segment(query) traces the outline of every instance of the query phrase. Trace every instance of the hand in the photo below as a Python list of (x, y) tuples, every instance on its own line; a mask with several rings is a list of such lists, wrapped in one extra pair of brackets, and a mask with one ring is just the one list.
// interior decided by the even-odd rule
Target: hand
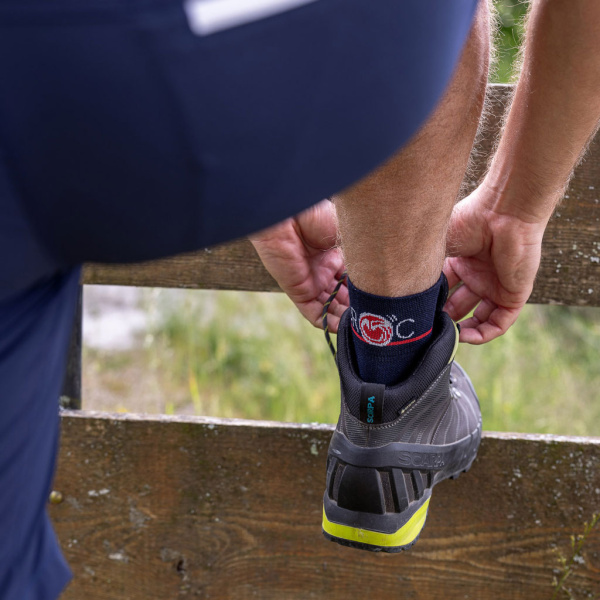
[[(257, 251), (265, 267), (297, 307), (303, 316), (317, 328), (322, 328), (322, 315), (324, 306), (344, 271), (344, 265), (341, 252), (336, 245), (337, 235), (337, 222), (334, 205), (329, 200), (324, 200), (306, 211), (257, 234), (250, 236), (250, 240)], [(337, 332), (340, 317), (349, 305), (347, 285), (344, 283), (328, 309), (328, 328), (333, 334)]]
[(540, 263), (542, 238), (546, 223), (528, 222), (517, 217), (499, 213), (494, 208), (499, 194), (486, 186), (485, 182), (477, 190), (455, 206), (451, 218), (447, 241), (447, 254), (451, 257), (446, 259), (444, 269), (451, 289), (458, 284), (463, 283), (447, 300), (445, 309), (454, 320), (462, 319), (476, 306), (473, 316), (461, 322), (460, 341), (473, 344), (483, 344), (505, 333), (514, 322), (531, 294), (535, 277)]

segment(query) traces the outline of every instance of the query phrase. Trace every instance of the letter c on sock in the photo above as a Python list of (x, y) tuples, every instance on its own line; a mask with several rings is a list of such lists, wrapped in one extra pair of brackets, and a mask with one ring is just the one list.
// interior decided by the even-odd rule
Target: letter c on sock
[(414, 328), (408, 335), (402, 335), (400, 331), (401, 326), (405, 323), (409, 322), (414, 324), (414, 319), (408, 318), (399, 322), (396, 327), (396, 334), (398, 338), (403, 339), (407, 339), (413, 337), (415, 334)]

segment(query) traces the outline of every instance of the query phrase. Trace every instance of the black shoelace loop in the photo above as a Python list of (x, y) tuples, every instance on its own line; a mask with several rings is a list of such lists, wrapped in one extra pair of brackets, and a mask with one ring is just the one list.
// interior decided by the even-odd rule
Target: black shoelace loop
[(335, 361), (336, 357), (336, 350), (331, 338), (328, 326), (327, 318), (328, 314), (328, 310), (330, 305), (338, 293), (347, 277), (347, 273), (348, 272), (344, 271), (337, 283), (335, 289), (329, 297), (327, 301), (324, 305), (323, 310), (322, 320), (323, 328), (326, 340)]

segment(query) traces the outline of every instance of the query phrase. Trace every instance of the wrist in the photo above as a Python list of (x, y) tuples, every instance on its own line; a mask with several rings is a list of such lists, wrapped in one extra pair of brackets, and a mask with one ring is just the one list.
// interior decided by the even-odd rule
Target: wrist
[(544, 230), (564, 192), (564, 186), (541, 185), (532, 177), (520, 173), (496, 171), (492, 167), (482, 183), (486, 191), (487, 204), (486, 208), (498, 215), (508, 217), (520, 221), (525, 224), (539, 227)]

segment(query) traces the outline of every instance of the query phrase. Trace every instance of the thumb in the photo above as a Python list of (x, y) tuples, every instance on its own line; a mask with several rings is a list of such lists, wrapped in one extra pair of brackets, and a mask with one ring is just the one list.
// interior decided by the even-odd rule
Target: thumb
[(466, 257), (475, 255), (485, 247), (485, 237), (483, 217), (475, 208), (473, 202), (468, 198), (456, 204), (452, 212), (447, 232), (446, 243), (446, 255), (450, 257)]
[(301, 236), (308, 245), (315, 248), (328, 249), (332, 248), (337, 243), (337, 220), (335, 208), (332, 202), (328, 200), (323, 200), (296, 216), (296, 222), (300, 230)]

